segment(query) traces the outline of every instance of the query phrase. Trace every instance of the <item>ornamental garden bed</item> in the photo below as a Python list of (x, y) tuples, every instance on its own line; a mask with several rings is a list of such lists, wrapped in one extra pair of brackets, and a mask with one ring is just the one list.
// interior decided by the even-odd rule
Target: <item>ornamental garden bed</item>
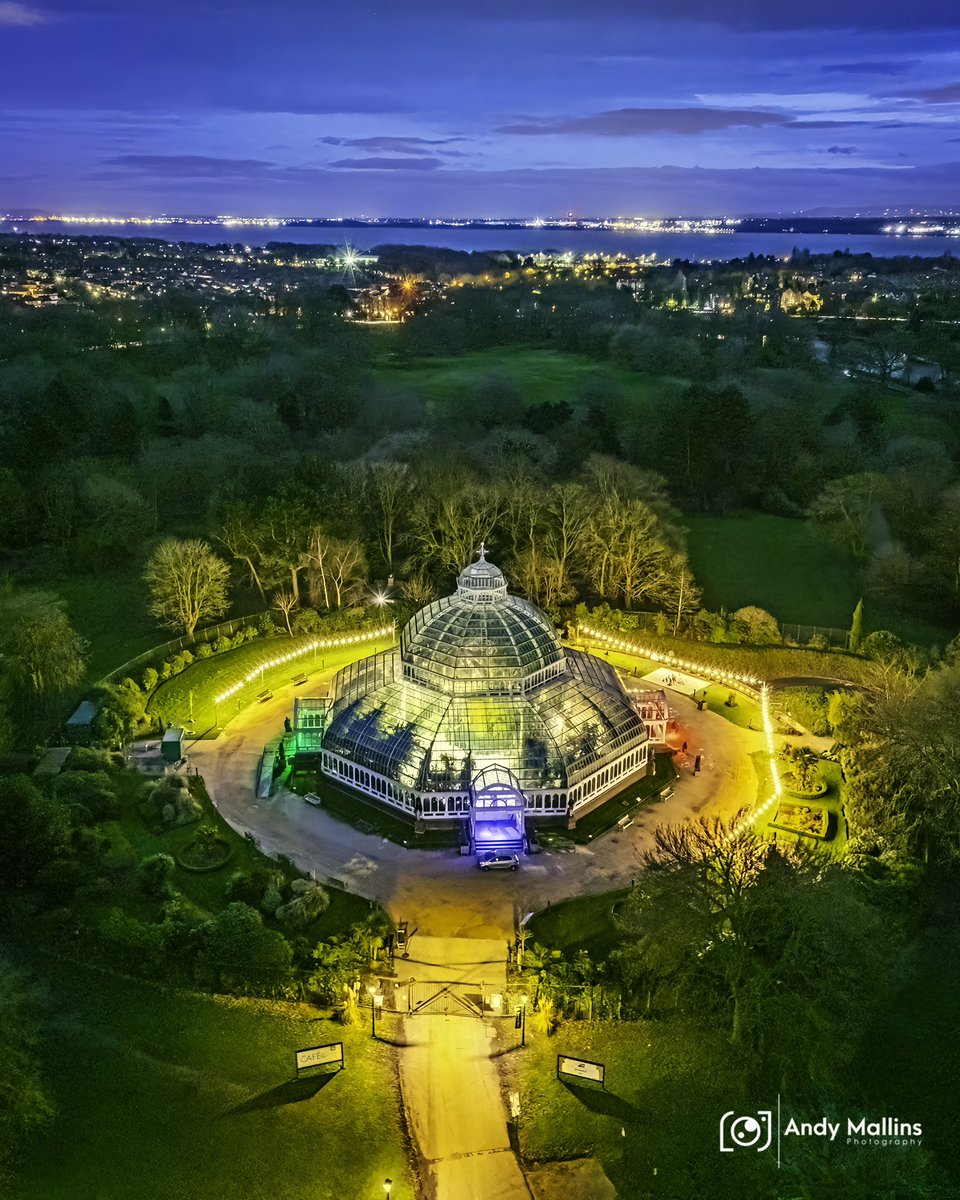
[(215, 837), (213, 838), (195, 838), (177, 851), (176, 860), (183, 869), (194, 872), (211, 872), (221, 869), (232, 858), (233, 848), (225, 838)]
[(788, 775), (782, 781), (782, 786), (785, 793), (791, 797), (801, 799), (815, 799), (824, 797), (828, 790), (828, 784), (822, 780), (818, 780), (806, 787), (801, 787), (793, 781), (793, 777)]
[(798, 833), (823, 839), (828, 833), (830, 812), (824, 807), (790, 803), (780, 803), (773, 825), (791, 830)]

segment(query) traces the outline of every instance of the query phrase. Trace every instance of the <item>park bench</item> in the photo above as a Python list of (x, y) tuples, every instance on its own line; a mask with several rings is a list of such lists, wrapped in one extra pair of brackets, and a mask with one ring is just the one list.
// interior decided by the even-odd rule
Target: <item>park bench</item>
[(666, 787), (660, 794), (660, 800), (665, 801), (672, 797), (674, 794), (675, 789), (672, 787)]
[(322, 802), (321, 797), (317, 794), (313, 792), (309, 792), (304, 795), (304, 800), (309, 804), (316, 807), (322, 807)]
[(632, 815), (627, 814), (617, 821), (617, 825), (621, 830), (625, 830), (634, 824)]
[(273, 698), (273, 694), (271, 690), (267, 688), (257, 693), (256, 698), (259, 703), (265, 703)]
[(291, 683), (295, 686), (301, 685), (307, 682), (308, 676), (302, 672), (291, 678)]

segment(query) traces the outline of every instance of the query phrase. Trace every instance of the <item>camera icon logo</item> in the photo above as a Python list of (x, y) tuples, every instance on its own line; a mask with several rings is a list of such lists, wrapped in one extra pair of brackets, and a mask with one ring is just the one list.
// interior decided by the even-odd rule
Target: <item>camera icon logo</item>
[(719, 1130), (721, 1152), (732, 1152), (737, 1149), (750, 1149), (762, 1153), (770, 1147), (772, 1139), (772, 1112), (768, 1110), (759, 1111), (754, 1115), (738, 1115), (732, 1110), (721, 1116)]

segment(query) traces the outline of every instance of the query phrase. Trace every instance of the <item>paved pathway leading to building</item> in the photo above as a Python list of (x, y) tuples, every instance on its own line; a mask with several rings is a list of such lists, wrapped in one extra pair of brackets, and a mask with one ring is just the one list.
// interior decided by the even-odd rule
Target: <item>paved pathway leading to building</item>
[[(403, 1098), (426, 1177), (421, 1180), (429, 1200), (530, 1200), (530, 1192), (509, 1141), (496, 1064), (490, 1054), (499, 1047), (494, 1024), (479, 1016), (427, 1014), (407, 1016), (403, 1022), (405, 1047), (400, 1051), (400, 1073)], [(398, 961), (398, 974), (412, 979), (442, 983), (482, 984), (486, 995), (506, 990), (506, 948), (503, 940), (414, 935), (409, 959)]]
[[(756, 797), (756, 776), (749, 755), (762, 747), (761, 735), (741, 729), (673, 692), (669, 698), (680, 719), (676, 741), (702, 753), (702, 772), (694, 778), (685, 759), (672, 798), (640, 810), (631, 828), (614, 831), (569, 853), (546, 853), (525, 860), (517, 873), (478, 872), (473, 857), (401, 847), (375, 835), (363, 834), (282, 788), (268, 800), (256, 800), (253, 784), (263, 745), (282, 730), (284, 716), (293, 714), (294, 688), (279, 690), (271, 702), (241, 712), (218, 739), (191, 744), (190, 759), (204, 777), (214, 804), (236, 830), (252, 833), (265, 853), (286, 855), (302, 868), (382, 903), (395, 920), (406, 920), (415, 931), (409, 960), (402, 960), (414, 979), (468, 979), (501, 988), (505, 982), (506, 945), (520, 921), (531, 912), (570, 896), (615, 889), (635, 879), (656, 826), (706, 814), (730, 817)], [(423, 1184), (429, 1200), (530, 1200), (531, 1192), (510, 1146), (496, 1063), (490, 1054), (496, 1045), (493, 1024), (480, 1018), (423, 1014), (403, 1018), (405, 1046), (398, 1051), (404, 1102), (426, 1174)]]

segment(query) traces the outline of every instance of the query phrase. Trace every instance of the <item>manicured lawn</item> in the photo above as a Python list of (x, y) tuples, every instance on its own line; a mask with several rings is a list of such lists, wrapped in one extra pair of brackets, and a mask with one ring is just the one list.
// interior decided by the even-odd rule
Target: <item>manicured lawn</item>
[[(340, 648), (305, 650), (314, 637), (292, 638), (279, 636), (266, 639), (258, 638), (233, 650), (197, 661), (182, 672), (161, 684), (152, 695), (147, 710), (169, 726), (182, 726), (200, 734), (218, 725), (222, 727), (245, 706), (253, 702), (260, 691), (288, 685), (292, 678), (302, 673), (308, 676), (323, 670), (339, 669), (351, 662), (388, 647), (394, 639), (367, 640)], [(262, 667), (253, 681), (217, 706), (214, 698)], [(295, 658), (275, 666), (266, 665), (287, 654), (296, 654)]]
[[(744, 694), (723, 685), (712, 684), (705, 689), (706, 706), (708, 710), (717, 714), (734, 724), (745, 729), (762, 730), (762, 718), (760, 706)], [(704, 694), (704, 689), (696, 694), (702, 698)], [(734, 704), (727, 703), (732, 695)]]
[(630, 889), (624, 888), (616, 891), (579, 897), (553, 905), (536, 913), (527, 924), (532, 940), (551, 950), (567, 952), (585, 949), (596, 962), (605, 958), (617, 944), (618, 936), (613, 917), (614, 907), (628, 895)]
[(860, 592), (855, 569), (844, 553), (827, 536), (823, 530), (810, 522), (761, 514), (743, 514), (724, 517), (686, 516), (689, 552), (695, 574), (703, 589), (703, 603), (710, 609), (726, 608), (729, 612), (745, 605), (756, 605), (773, 613), (781, 621), (847, 629)]
[(641, 778), (578, 820), (575, 829), (569, 834), (576, 842), (587, 843), (613, 827), (620, 818), (633, 813), (676, 779), (677, 773), (671, 753), (656, 754), (656, 774)]
[[(849, 627), (854, 607), (863, 592), (856, 567), (824, 531), (812, 522), (756, 513), (744, 513), (721, 517), (685, 514), (690, 559), (707, 608), (732, 610), (754, 604), (771, 612), (781, 623), (806, 625), (803, 636), (809, 637), (815, 626), (845, 630)], [(866, 600), (864, 617), (865, 630), (888, 629), (905, 640), (922, 645), (943, 644), (957, 633), (904, 613), (895, 612)]]
[[(527, 1049), (507, 1059), (509, 1084), (520, 1092), (519, 1143), (524, 1156), (534, 1160), (566, 1159), (594, 1153), (600, 1160), (620, 1196), (646, 1200), (698, 1197), (725, 1200), (744, 1195), (759, 1196), (758, 1178), (774, 1183), (776, 1172), (775, 1152), (762, 1156), (722, 1155), (716, 1152), (719, 1115), (744, 1103), (742, 1072), (720, 1029), (710, 1035), (678, 1020), (640, 1022), (564, 1022), (552, 1038), (535, 1033)], [(556, 1079), (558, 1053), (606, 1064), (606, 1090)]]
[(426, 359), (407, 365), (391, 365), (380, 368), (380, 378), (385, 385), (398, 387), (442, 402), (487, 376), (495, 375), (508, 379), (516, 386), (527, 406), (559, 401), (575, 404), (585, 383), (595, 388), (597, 381), (606, 381), (612, 391), (622, 394), (626, 408), (631, 410), (653, 404), (656, 391), (664, 381), (656, 376), (641, 376), (631, 371), (609, 364), (600, 364), (588, 357), (551, 350), (522, 347), (499, 347), (454, 357)]
[(66, 610), (79, 634), (90, 643), (89, 679), (96, 680), (155, 645), (168, 641), (174, 635), (159, 628), (147, 612), (145, 600), (145, 584), (136, 576), (119, 576), (67, 578), (53, 582), (48, 586), (66, 601)]
[[(351, 1029), (319, 1019), (306, 1006), (278, 1005), (177, 992), (38, 957), (25, 963), (40, 976), (45, 998), (43, 1060), (58, 1112), (52, 1125), (26, 1160), (18, 1200), (221, 1200), (303, 1200), (338, 1200), (378, 1196), (385, 1176), (394, 1179), (393, 1195), (407, 1200), (414, 1195), (407, 1161), (392, 1048), (371, 1040), (365, 1025)], [(343, 1040), (346, 1070), (328, 1080), (292, 1082), (295, 1049)]]
[(407, 820), (364, 798), (338, 785), (322, 775), (318, 767), (309, 762), (297, 761), (287, 781), (288, 788), (299, 795), (311, 792), (321, 797), (325, 811), (365, 833), (373, 833), (397, 844), (416, 849), (446, 849), (456, 847), (460, 841), (457, 829), (427, 829), (418, 836), (413, 820)]
[[(771, 810), (769, 820), (760, 821), (756, 827), (757, 832), (766, 837), (775, 837), (779, 843), (788, 844), (800, 843), (809, 848), (820, 849), (833, 856), (840, 856), (846, 847), (847, 839), (846, 823), (843, 810), (843, 782), (839, 764), (822, 759), (819, 765), (820, 777), (827, 785), (827, 792), (820, 797), (800, 798), (784, 793), (781, 802), (786, 805), (806, 805), (815, 810), (823, 810), (832, 816), (829, 839), (825, 841), (809, 836), (804, 836), (785, 826), (787, 818), (777, 821), (778, 813), (776, 808)], [(773, 782), (769, 758), (765, 751), (758, 751), (751, 756), (758, 778), (757, 802), (761, 804), (773, 794)], [(782, 771), (783, 764), (778, 764)]]

